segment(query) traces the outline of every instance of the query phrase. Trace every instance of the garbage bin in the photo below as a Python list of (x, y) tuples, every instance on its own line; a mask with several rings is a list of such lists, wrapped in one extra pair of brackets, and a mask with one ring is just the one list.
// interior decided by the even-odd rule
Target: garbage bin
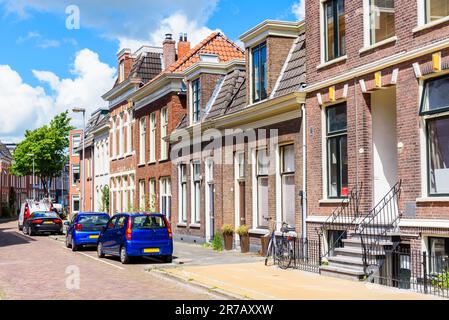
[(266, 235), (266, 236), (261, 237), (261, 255), (266, 257), (267, 253), (270, 240), (270, 235)]

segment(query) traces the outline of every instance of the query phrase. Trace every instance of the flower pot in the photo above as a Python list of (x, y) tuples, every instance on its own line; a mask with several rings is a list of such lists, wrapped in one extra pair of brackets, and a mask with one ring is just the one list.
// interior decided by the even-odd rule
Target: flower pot
[(227, 250), (229, 251), (233, 249), (233, 235), (231, 234), (224, 234), (224, 242), (225, 250)]
[(240, 242), (241, 252), (244, 253), (248, 253), (250, 250), (250, 237), (247, 235), (243, 235), (245, 236), (240, 236)]

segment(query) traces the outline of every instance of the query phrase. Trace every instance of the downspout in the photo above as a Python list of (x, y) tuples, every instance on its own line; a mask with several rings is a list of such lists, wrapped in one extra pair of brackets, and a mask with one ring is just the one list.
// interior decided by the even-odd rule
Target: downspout
[(355, 150), (356, 154), (356, 186), (360, 185), (359, 184), (359, 150), (358, 127), (358, 106), (357, 91), (356, 93), (357, 87), (357, 82), (355, 78), (354, 79), (354, 92), (353, 97), (354, 95), (355, 111), (356, 115), (355, 116), (355, 131), (356, 137), (355, 135), (356, 142), (356, 146)]
[(301, 104), (302, 115), (303, 137), (302, 147), (303, 169), (303, 191), (301, 192), (302, 222), (302, 238), (307, 239), (307, 226), (306, 222), (307, 216), (307, 135), (306, 116), (306, 112), (305, 103)]

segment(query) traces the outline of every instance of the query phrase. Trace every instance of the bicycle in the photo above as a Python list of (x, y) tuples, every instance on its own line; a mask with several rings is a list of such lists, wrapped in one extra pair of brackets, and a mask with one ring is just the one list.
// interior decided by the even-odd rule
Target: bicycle
[[(292, 237), (288, 236), (288, 232), (295, 231), (295, 229), (284, 222), (281, 229), (282, 235), (280, 238), (276, 236), (276, 232), (275, 228), (271, 229), (273, 230), (271, 234), (267, 252), (265, 260), (265, 266), (267, 266), (269, 260), (272, 256), (274, 264), (278, 264), (281, 269), (285, 270), (289, 268), (294, 260), (294, 241)], [(266, 220), (272, 220), (270, 217)]]

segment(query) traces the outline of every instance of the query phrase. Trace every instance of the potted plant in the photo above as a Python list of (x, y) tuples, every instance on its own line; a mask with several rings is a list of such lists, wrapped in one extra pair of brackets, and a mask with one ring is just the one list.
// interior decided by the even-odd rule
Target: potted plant
[(225, 250), (232, 250), (233, 246), (233, 242), (234, 228), (230, 225), (228, 224), (224, 224), (222, 228), (223, 239), (224, 237)]
[(237, 228), (236, 232), (239, 236), (240, 238), (240, 242), (241, 252), (244, 253), (248, 253), (250, 249), (250, 242), (249, 231), (249, 227), (245, 225), (243, 225), (238, 228)]

